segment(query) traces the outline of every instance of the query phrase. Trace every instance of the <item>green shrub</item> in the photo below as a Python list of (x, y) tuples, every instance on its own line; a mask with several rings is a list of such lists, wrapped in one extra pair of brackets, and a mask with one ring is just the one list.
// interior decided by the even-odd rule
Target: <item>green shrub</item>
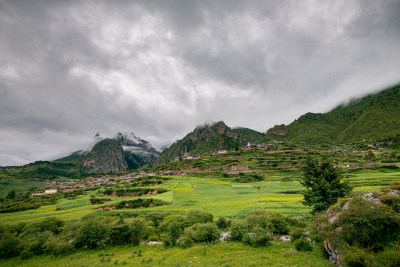
[(133, 238), (133, 234), (132, 227), (126, 224), (117, 224), (119, 225), (114, 225), (110, 230), (109, 243), (113, 245), (131, 244)]
[(288, 234), (290, 230), (289, 227), (289, 219), (280, 213), (276, 212), (269, 212), (268, 214), (268, 218), (271, 224), (272, 229), (271, 229), (273, 233), (280, 234)]
[(189, 210), (186, 216), (188, 224), (189, 225), (193, 225), (197, 223), (203, 223), (212, 222), (213, 220), (213, 216), (212, 214), (200, 209), (192, 209), (190, 210)]
[(50, 254), (58, 256), (59, 255), (64, 255), (72, 251), (73, 251), (73, 246), (70, 242), (66, 242), (59, 239), (61, 238), (54, 236), (52, 236), (45, 240), (44, 247), (44, 251), (46, 254)]
[(383, 203), (392, 208), (396, 213), (400, 213), (400, 197), (393, 195), (383, 195), (381, 199), (382, 199), (382, 203)]
[(400, 232), (400, 216), (387, 206), (381, 205), (375, 205), (372, 203), (360, 198), (356, 198), (351, 200), (349, 209), (343, 211), (337, 223), (337, 226), (342, 228), (342, 230), (338, 235), (339, 238), (351, 245), (358, 245), (365, 248), (370, 247), (374, 248), (375, 251), (383, 248), (388, 243), (397, 239)]
[(170, 215), (170, 213), (168, 212), (160, 212), (156, 211), (154, 212), (150, 212), (143, 215), (140, 216), (142, 216), (148, 221), (154, 222), (153, 223), (156, 228), (160, 225), (160, 224), (166, 217)]
[(278, 234), (287, 234), (289, 231), (289, 224), (288, 220), (285, 216), (280, 213), (276, 212), (272, 212), (260, 209), (249, 212), (246, 217), (246, 221), (250, 229), (254, 229), (258, 227), (265, 229), (267, 229), (272, 232)]
[(295, 245), (296, 250), (305, 252), (308, 251), (312, 251), (313, 249), (314, 248), (310, 245), (311, 244), (304, 239), (305, 238), (301, 238), (299, 239), (294, 242), (294, 247)]
[(192, 246), (193, 245), (193, 241), (190, 237), (184, 236), (179, 240), (178, 239), (177, 245), (182, 248), (188, 248)]
[(226, 229), (229, 225), (225, 217), (219, 217), (217, 221), (216, 222), (217, 225), (219, 229)]
[(19, 239), (13, 235), (9, 234), (3, 235), (0, 241), (0, 258), (9, 258), (17, 256), (21, 253), (22, 250)]
[(235, 241), (242, 241), (243, 237), (248, 231), (248, 226), (246, 221), (244, 220), (236, 219), (231, 222), (230, 231), (231, 231), (230, 236), (230, 240)]
[(54, 217), (49, 217), (40, 222), (40, 227), (41, 231), (49, 231), (53, 233), (53, 234), (57, 234), (61, 233), (63, 229), (62, 229), (65, 223), (64, 221), (58, 218)]
[(144, 219), (140, 218), (136, 218), (138, 219), (134, 219), (130, 225), (131, 237), (131, 243), (134, 245), (139, 245), (141, 241), (145, 239), (148, 233), (147, 232), (147, 223)]
[(387, 248), (383, 251), (377, 254), (375, 254), (373, 258), (376, 263), (375, 265), (378, 266), (400, 266), (400, 258), (399, 247), (394, 246), (394, 247)]
[(264, 247), (269, 245), (270, 243), (271, 236), (269, 232), (265, 229), (259, 227), (253, 230), (255, 231), (251, 237), (251, 245), (255, 247)]
[(250, 229), (254, 229), (258, 227), (265, 229), (271, 227), (271, 223), (268, 217), (268, 213), (266, 210), (258, 209), (248, 213), (246, 217), (246, 221)]
[(301, 238), (304, 238), (305, 236), (303, 230), (304, 229), (297, 229), (293, 230), (290, 234), (291, 240), (291, 242), (293, 242)]
[(211, 243), (215, 242), (219, 239), (220, 235), (220, 232), (218, 228), (215, 223), (207, 222), (209, 223), (197, 223), (190, 227), (186, 228), (184, 232), (186, 236), (190, 237), (192, 239), (197, 242), (211, 242)]
[(371, 261), (373, 256), (364, 249), (363, 249), (353, 246), (352, 247), (348, 246), (345, 251), (343, 256), (343, 260), (346, 265), (352, 267), (358, 267), (369, 266), (371, 265)]
[(178, 238), (182, 235), (183, 231), (183, 229), (182, 224), (177, 221), (172, 221), (172, 222), (168, 224), (168, 225), (164, 231), (163, 236), (162, 234), (162, 239), (165, 245), (167, 246), (171, 245), (175, 245)]
[(84, 247), (91, 248), (97, 247), (101, 245), (105, 242), (108, 237), (110, 229), (109, 224), (105, 222), (102, 218), (94, 217), (90, 217), (85, 221), (84, 221), (78, 230), (75, 239), (74, 244), (76, 248), (80, 248)]

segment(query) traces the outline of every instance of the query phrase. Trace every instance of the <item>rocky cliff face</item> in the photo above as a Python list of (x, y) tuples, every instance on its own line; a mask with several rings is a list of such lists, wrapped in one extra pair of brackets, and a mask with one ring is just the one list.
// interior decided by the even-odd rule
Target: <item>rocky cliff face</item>
[(114, 138), (122, 147), (124, 152), (124, 156), (130, 169), (137, 169), (147, 164), (151, 164), (158, 157), (160, 153), (154, 148), (152, 146), (149, 142), (139, 137), (136, 137), (133, 133), (129, 133), (125, 132), (126, 133), (118, 133)]
[(95, 173), (114, 173), (126, 170), (129, 167), (124, 157), (124, 153), (122, 148), (120, 144), (115, 140), (106, 138), (95, 145), (92, 149), (84, 158), (83, 168), (84, 172), (92, 174)]

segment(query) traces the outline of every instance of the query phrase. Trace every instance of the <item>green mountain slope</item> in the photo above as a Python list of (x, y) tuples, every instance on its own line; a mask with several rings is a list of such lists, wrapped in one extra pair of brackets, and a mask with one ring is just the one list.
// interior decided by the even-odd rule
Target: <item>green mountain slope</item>
[(306, 113), (288, 125), (277, 125), (267, 131), (266, 140), (286, 140), (312, 142), (352, 142), (361, 141), (365, 139), (375, 139), (395, 135), (400, 133), (400, 86), (396, 86), (373, 95), (369, 95), (360, 99), (356, 99), (345, 105), (341, 105), (327, 113)]
[(188, 134), (182, 139), (177, 141), (168, 148), (169, 149), (164, 150), (156, 161), (156, 163), (160, 163), (167, 162), (175, 157), (183, 155), (186, 152), (192, 154), (209, 153), (224, 149), (231, 150), (234, 148), (234, 143), (237, 139), (243, 146), (249, 142), (261, 142), (263, 139), (263, 134), (247, 128), (242, 128), (232, 129), (223, 122), (221, 121), (208, 125), (196, 127), (192, 132)]

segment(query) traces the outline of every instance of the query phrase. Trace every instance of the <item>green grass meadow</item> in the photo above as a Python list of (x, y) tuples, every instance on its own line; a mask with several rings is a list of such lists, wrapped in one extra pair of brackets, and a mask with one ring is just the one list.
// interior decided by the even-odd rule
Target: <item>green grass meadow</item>
[[(302, 204), (302, 195), (297, 191), (304, 190), (297, 179), (285, 179), (285, 177), (274, 177), (274, 179), (251, 183), (236, 183), (225, 180), (212, 178), (186, 177), (171, 177), (166, 183), (154, 187), (168, 189), (168, 192), (150, 197), (162, 200), (172, 204), (142, 209), (127, 209), (111, 211), (97, 211), (98, 207), (114, 204), (123, 200), (135, 199), (134, 197), (128, 198), (121, 198), (115, 197), (103, 204), (97, 205), (89, 205), (90, 194), (99, 194), (95, 191), (79, 196), (75, 199), (62, 199), (55, 205), (43, 206), (38, 209), (10, 213), (0, 214), (0, 222), (5, 223), (16, 223), (26, 221), (31, 221), (53, 216), (66, 220), (76, 219), (92, 213), (102, 214), (107, 213), (141, 213), (151, 211), (168, 211), (176, 213), (183, 213), (194, 208), (200, 208), (212, 213), (215, 217), (224, 216), (230, 218), (243, 218), (249, 211), (259, 208), (277, 211), (291, 217), (299, 217), (307, 215), (311, 209)], [(350, 174), (347, 179), (354, 188), (354, 193), (377, 191), (382, 186), (394, 181), (400, 181), (400, 171), (384, 172), (364, 171)], [(298, 193), (287, 193), (293, 191)]]
[(240, 243), (232, 242), (227, 243), (205, 244), (199, 244), (186, 249), (176, 248), (167, 248), (161, 245), (133, 247), (131, 246), (119, 246), (93, 250), (79, 251), (71, 255), (55, 257), (56, 256), (37, 256), (24, 260), (17, 258), (0, 261), (1, 266), (24, 266), (28, 267), (41, 266), (114, 266), (118, 265), (129, 266), (240, 266), (332, 266), (329, 262), (321, 256), (322, 252), (321, 248), (314, 245), (314, 251), (310, 252), (300, 252), (295, 250), (292, 244), (274, 243), (269, 247), (265, 248), (254, 248)]

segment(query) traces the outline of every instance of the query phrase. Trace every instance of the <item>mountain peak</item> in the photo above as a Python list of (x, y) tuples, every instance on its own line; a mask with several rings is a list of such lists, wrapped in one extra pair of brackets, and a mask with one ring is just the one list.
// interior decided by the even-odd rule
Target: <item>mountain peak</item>
[(230, 150), (234, 148), (234, 143), (237, 139), (243, 145), (249, 142), (256, 142), (261, 141), (263, 134), (246, 128), (232, 129), (222, 121), (197, 126), (193, 131), (186, 135), (183, 139), (179, 140), (173, 144), (167, 149), (162, 152), (157, 162), (166, 162), (175, 157), (182, 155), (186, 152), (193, 154), (215, 152), (219, 150), (226, 149)]

